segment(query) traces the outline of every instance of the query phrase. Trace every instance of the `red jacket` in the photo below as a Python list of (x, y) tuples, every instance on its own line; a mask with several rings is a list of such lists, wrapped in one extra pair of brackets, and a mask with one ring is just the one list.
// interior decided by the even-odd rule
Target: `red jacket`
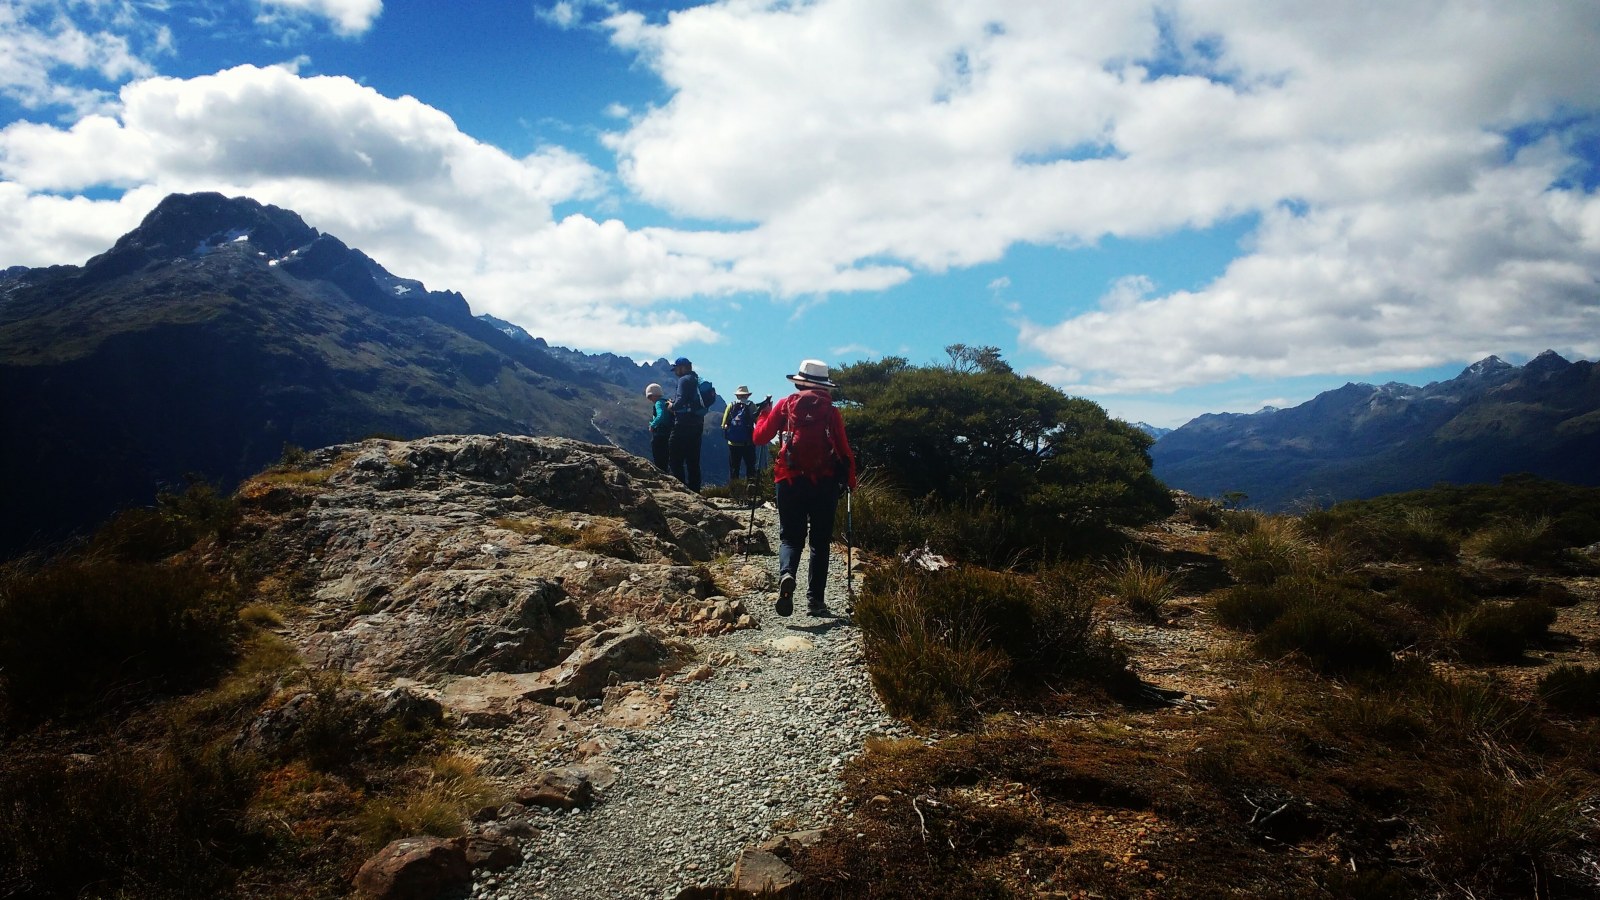
[[(771, 442), (788, 422), (790, 408), (800, 393), (796, 392), (778, 401), (758, 419), (752, 441), (758, 446)], [(853, 490), (857, 485), (856, 463), (848, 443), (842, 416), (837, 408), (829, 406), (832, 422), (828, 425), (836, 459), (848, 467), (846, 484)], [(788, 470), (783, 453), (774, 454), (774, 479), (778, 482), (790, 481), (802, 475)], [(809, 476), (815, 484), (824, 475), (836, 473), (817, 473)]]

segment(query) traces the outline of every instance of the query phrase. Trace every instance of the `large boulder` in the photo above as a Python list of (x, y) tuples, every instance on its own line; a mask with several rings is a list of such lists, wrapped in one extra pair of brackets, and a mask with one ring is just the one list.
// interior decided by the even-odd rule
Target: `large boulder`
[(365, 862), (357, 873), (354, 884), (356, 896), (365, 900), (436, 900), (447, 891), (460, 889), (471, 884), (472, 871), (463, 842), (432, 837), (412, 837), (395, 840)]

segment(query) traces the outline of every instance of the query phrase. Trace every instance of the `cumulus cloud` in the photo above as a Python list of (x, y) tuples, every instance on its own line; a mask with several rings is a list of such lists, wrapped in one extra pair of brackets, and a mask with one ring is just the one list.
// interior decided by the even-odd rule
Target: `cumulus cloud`
[[(758, 279), (736, 273), (733, 265), (677, 249), (669, 232), (633, 231), (618, 221), (598, 222), (580, 215), (554, 220), (552, 205), (600, 193), (605, 176), (570, 150), (547, 148), (518, 159), (461, 133), (447, 115), (410, 97), (388, 98), (345, 77), (300, 77), (284, 69), (246, 66), (195, 79), (149, 78), (123, 88), (118, 114), (85, 117), (69, 128), (21, 122), (0, 130), (0, 241), (8, 264), (46, 265), (73, 251), (73, 262), (104, 250), (168, 193), (207, 190), (254, 198), (298, 211), (312, 224), (366, 251), (396, 273), (464, 293), (477, 308), (511, 318), (554, 341), (651, 353), (692, 340), (717, 340), (713, 329), (658, 306), (664, 299), (757, 286)], [(61, 195), (107, 186), (126, 190), (119, 200), (64, 199)]]
[[(126, 78), (152, 74), (154, 70), (133, 46), (130, 36), (100, 29), (85, 30), (61, 12), (58, 4), (32, 0), (0, 0), (0, 92), (28, 109), (63, 107), (79, 115), (104, 109), (114, 95), (104, 86), (61, 80), (57, 74), (70, 70), (113, 86)], [(153, 52), (162, 52), (170, 47), (170, 32), (159, 28), (145, 30), (142, 36)]]
[(1024, 324), (1022, 342), (1064, 363), (1044, 373), (1069, 389), (1092, 394), (1142, 393), (1219, 382), (1242, 376), (1269, 378), (1333, 372), (1357, 373), (1415, 369), (1522, 347), (1527, 353), (1549, 348), (1589, 358), (1600, 353), (1600, 199), (1591, 193), (1548, 189), (1558, 170), (1520, 158), (1515, 165), (1486, 170), (1464, 191), (1399, 205), (1370, 200), (1297, 214), (1287, 208), (1274, 211), (1261, 223), (1255, 252), (1233, 262), (1222, 276), (1202, 290), (1149, 297), (1145, 285), (1129, 291), (1127, 280), (1114, 287), (1098, 309), (1053, 325)]
[(303, 16), (325, 19), (336, 33), (346, 36), (358, 36), (368, 31), (381, 13), (383, 5), (382, 0), (257, 0), (262, 10), (261, 20), (271, 22), (286, 16), (296, 17)]
[[(1014, 306), (1016, 292), (996, 282), (990, 294), (1020, 321), (1019, 341), (1051, 362), (1041, 373), (1084, 392), (1159, 391), (1239, 377), (1401, 369), (1490, 352), (1593, 352), (1600, 235), (1593, 161), (1574, 150), (1574, 136), (1600, 117), (1600, 4), (1547, 0), (1460, 7), (1428, 0), (1159, 0), (1147, 4), (1076, 0), (730, 0), (648, 17), (609, 0), (562, 0), (533, 7), (558, 28), (600, 27), (668, 91), (657, 106), (610, 107), (615, 176), (556, 146), (517, 159), (461, 133), (446, 114), (410, 97), (387, 98), (350, 80), (247, 67), (187, 80), (157, 78), (109, 32), (17, 17), (44, 0), (0, 0), (0, 11), (33, 30), (2, 28), (0, 90), (48, 104), (53, 65), (132, 82), (117, 96), (88, 94), (70, 127), (15, 123), (0, 136), (0, 240), (11, 262), (61, 262), (62, 247), (96, 253), (169, 190), (225, 190), (293, 208), (401, 273), (464, 292), (476, 305), (566, 343), (650, 351), (664, 340), (716, 340), (716, 333), (667, 306), (688, 296), (774, 294), (806, 308), (837, 292), (876, 292), (924, 274), (995, 261), (1017, 244), (1088, 248), (1107, 238), (1152, 238), (1244, 220), (1258, 222), (1243, 254), (1212, 284), (1175, 292), (1131, 270), (1088, 312)], [(352, 36), (374, 27), (380, 0), (252, 0), (268, 13), (313, 15)], [(636, 227), (597, 215), (554, 216), (556, 204), (598, 198), (615, 211), (643, 203), (716, 228)], [(106, 186), (127, 191), (119, 201), (67, 200), (60, 195)]]
[(1108, 236), (1143, 239), (1260, 215), (1252, 251), (1206, 290), (1160, 295), (1135, 271), (1096, 310), (1055, 324), (1024, 323), (1019, 339), (1056, 362), (1046, 373), (1084, 391), (1163, 390), (1235, 377), (1421, 366), (1488, 348), (1556, 346), (1590, 353), (1595, 294), (1594, 191), (1557, 185), (1579, 160), (1556, 145), (1520, 149), (1512, 132), (1526, 123), (1592, 122), (1600, 107), (1600, 6), (1552, 1), (1462, 9), (1432, 2), (1330, 4), (1301, 0), (1173, 0), (1161, 4), (820, 0), (808, 4), (724, 2), (682, 11), (659, 23), (625, 11), (605, 20), (615, 45), (638, 54), (672, 90), (671, 99), (610, 136), (622, 179), (641, 197), (671, 211), (741, 227), (746, 267), (758, 266), (788, 293), (869, 270), (881, 282), (999, 259), (1015, 243), (1087, 247)]

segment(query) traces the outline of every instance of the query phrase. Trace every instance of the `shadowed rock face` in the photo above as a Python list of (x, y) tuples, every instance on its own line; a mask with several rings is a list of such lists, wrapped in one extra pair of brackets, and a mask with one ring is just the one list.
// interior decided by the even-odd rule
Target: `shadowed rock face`
[[(524, 675), (512, 690), (490, 678), (483, 690), (502, 704), (595, 694), (611, 677), (649, 677), (673, 660), (670, 646), (638, 624), (601, 631), (601, 623), (633, 619), (687, 621), (715, 591), (702, 564), (724, 549), (743, 525), (636, 457), (616, 448), (563, 439), (498, 436), (435, 436), (408, 442), (376, 440), (327, 448), (247, 482), (240, 492), (258, 556), (276, 571), (294, 571), (309, 588), (314, 614), (298, 637), (307, 662), (383, 680), (399, 678), (438, 684), (457, 676)], [(478, 711), (482, 697), (467, 696), (458, 704)]]

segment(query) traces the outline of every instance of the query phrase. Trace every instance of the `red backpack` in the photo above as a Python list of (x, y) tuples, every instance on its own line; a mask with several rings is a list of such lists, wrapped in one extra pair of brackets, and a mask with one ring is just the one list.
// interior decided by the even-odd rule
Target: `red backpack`
[(831, 398), (826, 391), (805, 390), (799, 393), (789, 407), (788, 417), (782, 437), (781, 451), (786, 469), (791, 473), (805, 475), (816, 480), (836, 473), (837, 461), (830, 429), (833, 413)]

